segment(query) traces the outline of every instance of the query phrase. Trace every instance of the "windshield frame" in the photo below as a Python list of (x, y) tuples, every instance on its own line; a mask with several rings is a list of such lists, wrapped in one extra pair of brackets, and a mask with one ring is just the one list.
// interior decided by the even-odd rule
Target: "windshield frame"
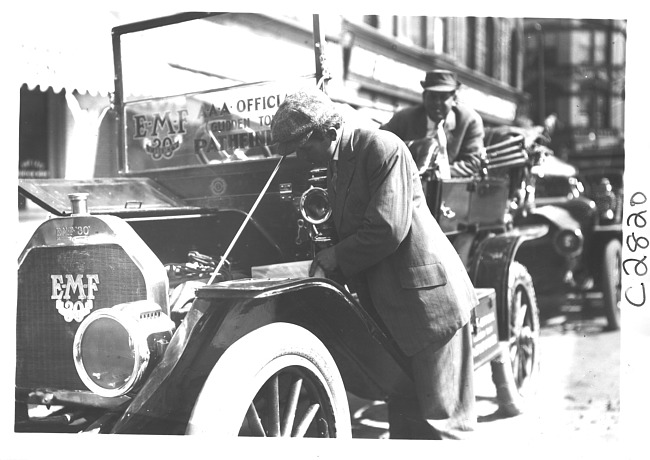
[[(132, 176), (147, 175), (152, 171), (164, 169), (174, 169), (201, 166), (195, 157), (201, 157), (198, 153), (194, 156), (187, 155), (196, 139), (185, 135), (184, 152), (187, 163), (180, 160), (142, 166), (146, 161), (143, 154), (134, 164), (133, 159), (137, 157), (137, 153), (128, 153), (134, 152), (132, 134), (127, 131), (134, 124), (128, 117), (128, 110), (139, 109), (138, 104), (145, 108), (147, 103), (162, 105), (166, 103), (174, 104), (173, 99), (182, 100), (196, 107), (197, 101), (201, 101), (203, 96), (212, 97), (219, 92), (226, 94), (239, 88), (252, 87), (261, 85), (284, 84), (293, 79), (293, 85), (298, 81), (314, 86), (318, 81), (317, 76), (322, 73), (320, 60), (314, 58), (320, 48), (321, 37), (314, 32), (318, 26), (318, 15), (313, 15), (312, 27), (308, 27), (303, 23), (294, 24), (293, 33), (298, 33), (310, 37), (313, 42), (313, 49), (305, 45), (309, 41), (301, 40), (303, 44), (300, 53), (304, 53), (298, 64), (293, 67), (275, 80), (247, 78), (243, 81), (229, 81), (227, 75), (220, 81), (216, 77), (214, 86), (209, 79), (207, 84), (194, 91), (192, 85), (188, 85), (188, 91), (177, 94), (179, 89), (184, 90), (186, 85), (182, 84), (180, 88), (170, 88), (168, 92), (165, 87), (152, 90), (150, 96), (138, 97), (139, 92), (134, 98), (131, 92), (125, 95), (125, 85), (130, 84), (124, 80), (127, 70), (124, 66), (129, 64), (124, 62), (129, 42), (123, 40), (125, 35), (132, 34), (136, 37), (138, 32), (165, 27), (192, 21), (206, 19), (202, 24), (213, 22), (217, 25), (221, 24), (227, 26), (232, 23), (238, 29), (237, 17), (247, 16), (242, 13), (214, 12), (196, 12), (192, 13), (182, 13), (133, 23), (115, 27), (112, 31), (113, 52), (115, 75), (115, 92), (113, 96), (113, 105), (116, 113), (117, 127), (118, 171), (121, 176)], [(273, 142), (270, 138), (270, 126), (263, 125), (259, 124), (247, 129), (257, 137), (266, 133), (266, 140), (258, 141), (267, 146)], [(250, 14), (256, 17), (253, 21), (261, 21), (265, 25), (272, 25), (281, 18), (275, 16)], [(248, 72), (244, 66), (239, 71), (235, 65), (233, 73), (236, 74), (256, 76), (254, 72)], [(167, 141), (166, 146), (175, 146), (177, 138), (168, 134), (163, 140)], [(143, 139), (139, 149), (150, 148), (146, 143), (152, 139)], [(242, 26), (247, 26), (248, 16), (242, 20)], [(315, 73), (304, 74), (304, 70), (311, 73), (315, 63)], [(197, 127), (197, 120), (193, 119), (193, 128)], [(215, 137), (206, 129), (208, 133), (216, 143)], [(241, 114), (233, 114), (234, 118), (241, 117)], [(270, 76), (275, 79), (275, 69)], [(207, 120), (205, 126), (215, 120)], [(243, 149), (250, 149), (249, 145), (244, 145)], [(230, 144), (235, 149), (239, 144)], [(251, 155), (257, 159), (261, 155)], [(173, 61), (162, 61), (171, 64)], [(155, 30), (153, 34), (160, 36)], [(297, 74), (296, 69), (302, 72)], [(267, 156), (276, 156), (271, 153)], [(130, 75), (134, 75), (131, 69)], [(230, 155), (233, 159), (236, 155)]]

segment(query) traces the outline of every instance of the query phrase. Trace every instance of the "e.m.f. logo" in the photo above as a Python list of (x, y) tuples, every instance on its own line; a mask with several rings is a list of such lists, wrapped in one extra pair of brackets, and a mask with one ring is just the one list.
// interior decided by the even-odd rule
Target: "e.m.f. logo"
[(56, 307), (67, 323), (73, 321), (81, 322), (93, 309), (93, 303), (99, 283), (99, 278), (98, 274), (78, 274), (76, 275), (68, 274), (62, 275), (51, 275), (51, 299), (56, 301)]
[(184, 109), (176, 111), (173, 115), (171, 112), (159, 113), (155, 113), (152, 115), (136, 115), (133, 117), (134, 127), (134, 139), (142, 139), (145, 151), (155, 160), (159, 160), (163, 158), (171, 158), (180, 147), (183, 134), (186, 134), (186, 120), (188, 111)]

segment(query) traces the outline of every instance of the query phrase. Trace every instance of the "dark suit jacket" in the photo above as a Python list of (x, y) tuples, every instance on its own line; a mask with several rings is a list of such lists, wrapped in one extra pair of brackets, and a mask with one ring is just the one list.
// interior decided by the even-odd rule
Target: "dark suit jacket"
[[(459, 162), (464, 163), (471, 172), (478, 173), (481, 166), (480, 154), (484, 147), (484, 127), (480, 115), (474, 110), (459, 104), (453, 107), (451, 111), (455, 126), (451, 128), (445, 124), (445, 132), (447, 139), (447, 151), (450, 163)], [(381, 129), (393, 132), (404, 141), (420, 139), (426, 136), (427, 130), (427, 115), (423, 104), (398, 111)]]
[(340, 239), (335, 248), (338, 264), (345, 276), (367, 287), (372, 303), (400, 347), (409, 357), (433, 342), (447, 339), (470, 319), (470, 310), (478, 303), (473, 287), (459, 256), (429, 211), (425, 200), (416, 166), (406, 145), (393, 134), (386, 131), (358, 128), (353, 130), (344, 125), (339, 151), (336, 189), (331, 182), (327, 188), (333, 203), (333, 220)]

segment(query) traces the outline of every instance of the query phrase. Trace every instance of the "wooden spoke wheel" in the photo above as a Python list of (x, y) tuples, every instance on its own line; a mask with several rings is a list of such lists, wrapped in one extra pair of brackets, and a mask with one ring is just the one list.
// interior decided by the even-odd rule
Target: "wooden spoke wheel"
[(315, 336), (305, 329), (292, 324), (274, 323), (249, 333), (230, 346), (215, 365), (197, 399), (186, 430), (187, 434), (208, 434), (219, 437), (246, 436), (273, 437), (351, 437), (350, 417), (347, 397), (340, 374), (333, 359), (325, 347)]
[(271, 377), (262, 387), (251, 403), (239, 432), (239, 436), (300, 437), (330, 437), (329, 425), (335, 422), (333, 415), (327, 406), (328, 401), (326, 393), (315, 376), (300, 366), (286, 367)]
[(509, 350), (515, 383), (520, 394), (524, 395), (528, 393), (537, 375), (539, 368), (538, 344), (540, 331), (539, 314), (536, 298), (531, 276), (525, 266), (515, 261), (510, 268), (508, 290), (508, 300), (510, 309)]

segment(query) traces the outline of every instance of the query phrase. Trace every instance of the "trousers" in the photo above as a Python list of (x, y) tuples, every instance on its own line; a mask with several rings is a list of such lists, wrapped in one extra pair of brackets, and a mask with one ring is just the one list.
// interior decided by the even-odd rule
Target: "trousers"
[(473, 357), (472, 348), (471, 327), (468, 323), (447, 340), (433, 343), (410, 358), (410, 362), (413, 374), (415, 395), (410, 396), (391, 397), (387, 403), (391, 439), (433, 439), (437, 440), (458, 439), (467, 439), (476, 427), (477, 421), (475, 406)]

